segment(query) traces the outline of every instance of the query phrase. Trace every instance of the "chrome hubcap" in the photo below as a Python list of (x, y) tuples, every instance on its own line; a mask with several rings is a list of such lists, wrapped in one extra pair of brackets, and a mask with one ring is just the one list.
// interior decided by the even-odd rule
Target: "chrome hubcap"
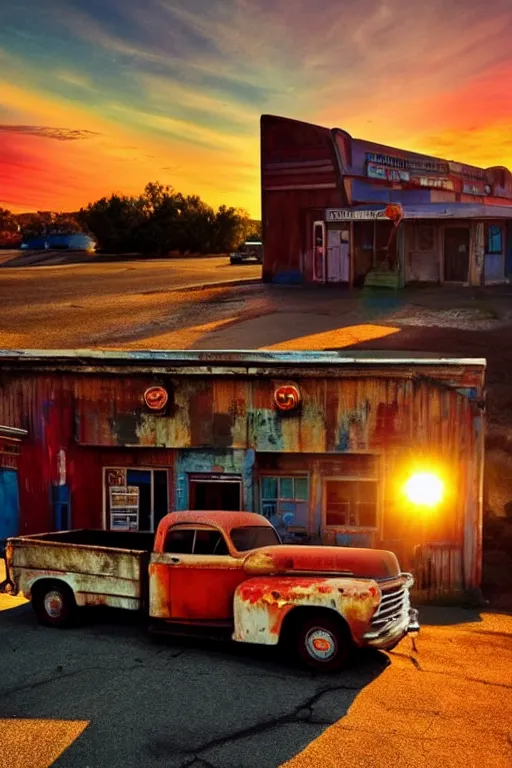
[(57, 618), (61, 615), (63, 608), (64, 603), (62, 595), (57, 591), (51, 591), (46, 594), (44, 601), (45, 610), (48, 615), (53, 618)]
[(314, 659), (320, 661), (329, 661), (335, 654), (337, 650), (337, 645), (336, 640), (333, 634), (326, 630), (321, 628), (313, 628), (308, 631), (305, 640), (306, 648), (310, 656)]

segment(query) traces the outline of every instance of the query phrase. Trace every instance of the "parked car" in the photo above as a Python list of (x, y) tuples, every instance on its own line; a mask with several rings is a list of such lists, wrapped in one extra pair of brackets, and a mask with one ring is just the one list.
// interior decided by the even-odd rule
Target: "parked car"
[(410, 574), (402, 573), (396, 556), (390, 551), (326, 546), (282, 545), (275, 529), (265, 517), (249, 512), (195, 512), (170, 513), (161, 520), (155, 534), (112, 530), (75, 530), (9, 538), (6, 550), (7, 579), (0, 589), (22, 594), (31, 601), (39, 622), (56, 628), (71, 624), (77, 607), (103, 605), (145, 612), (149, 616), (151, 632), (177, 634), (217, 633), (238, 642), (276, 646), (280, 641), (293, 646), (302, 660), (311, 667), (331, 672), (344, 666), (356, 647), (394, 648), (407, 633), (419, 630), (417, 611), (410, 607), (409, 590), (414, 581)]
[(263, 263), (263, 243), (258, 240), (247, 240), (236, 252), (230, 253), (230, 260), (231, 264), (238, 264), (247, 261), (255, 261), (258, 263)]

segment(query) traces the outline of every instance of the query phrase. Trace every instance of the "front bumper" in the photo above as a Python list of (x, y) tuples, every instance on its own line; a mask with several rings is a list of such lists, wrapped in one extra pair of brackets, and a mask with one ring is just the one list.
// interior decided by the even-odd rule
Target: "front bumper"
[(364, 634), (363, 639), (364, 646), (384, 650), (394, 647), (402, 639), (409, 634), (415, 634), (420, 631), (420, 627), (418, 619), (418, 610), (410, 608), (407, 615), (387, 629), (379, 631), (370, 631)]
[(401, 579), (389, 585), (381, 585), (382, 596), (380, 605), (372, 619), (371, 627), (363, 636), (363, 646), (386, 650), (396, 646), (400, 640), (408, 634), (418, 633), (420, 629), (418, 611), (410, 606), (409, 589), (414, 582), (413, 577), (409, 574), (402, 574)]

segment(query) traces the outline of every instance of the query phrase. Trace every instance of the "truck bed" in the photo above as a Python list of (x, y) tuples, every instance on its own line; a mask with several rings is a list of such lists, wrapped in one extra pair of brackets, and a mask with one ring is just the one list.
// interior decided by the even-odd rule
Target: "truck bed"
[(131, 610), (140, 610), (147, 606), (148, 562), (154, 539), (154, 533), (80, 529), (11, 538), (7, 563), (11, 577), (25, 597), (30, 598), (33, 585), (42, 578), (63, 581), (73, 590), (78, 606), (103, 605)]

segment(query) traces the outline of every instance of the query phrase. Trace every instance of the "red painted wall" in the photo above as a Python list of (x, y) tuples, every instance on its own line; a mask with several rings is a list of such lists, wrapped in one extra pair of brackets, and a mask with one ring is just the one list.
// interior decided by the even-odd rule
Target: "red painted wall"
[[(28, 431), (28, 436), (22, 440), (17, 461), (19, 480), (21, 523), (20, 534), (36, 533), (53, 529), (52, 485), (58, 483), (58, 452), (63, 449), (66, 457), (66, 478), (70, 494), (72, 527), (102, 527), (103, 493), (103, 467), (116, 466), (173, 467), (173, 450), (136, 448), (110, 448), (78, 445), (75, 438), (77, 427), (76, 395), (78, 384), (77, 377), (43, 373), (36, 376), (0, 373), (0, 424), (20, 426)], [(126, 401), (126, 380), (112, 378), (111, 403), (104, 403), (105, 408), (117, 402), (118, 412), (131, 409), (132, 404)], [(102, 377), (80, 377), (80, 390), (96, 391), (101, 384)], [(168, 476), (169, 498), (173, 498), (172, 479), (174, 474), (170, 471)]]
[[(325, 128), (279, 117), (261, 116), (262, 225), (264, 246), (263, 280), (268, 282), (285, 273), (300, 273), (302, 269), (301, 254), (306, 244), (311, 242), (311, 209), (317, 209), (322, 220), (324, 208), (344, 206), (346, 202), (336, 157), (336, 150), (331, 131)], [(305, 272), (306, 280), (311, 280), (310, 269), (306, 266)]]

